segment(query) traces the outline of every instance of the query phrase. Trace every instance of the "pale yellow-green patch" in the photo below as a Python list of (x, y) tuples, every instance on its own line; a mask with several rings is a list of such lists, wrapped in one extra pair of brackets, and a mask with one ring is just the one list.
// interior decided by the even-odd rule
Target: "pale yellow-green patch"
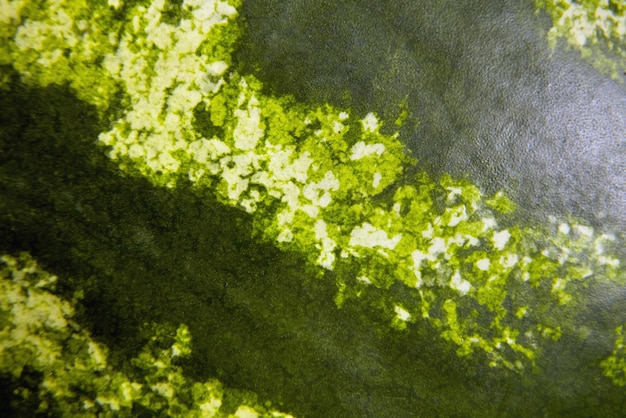
[(406, 310), (402, 307), (396, 304), (394, 307), (395, 316), (392, 321), (392, 326), (397, 329), (401, 330), (406, 329), (407, 323), (411, 319), (411, 314)]
[(23, 82), (40, 86), (69, 83), (79, 98), (103, 109), (108, 107), (118, 89), (115, 83), (98, 64), (98, 60), (108, 53), (114, 50), (117, 34), (122, 25), (119, 21), (112, 19), (108, 7), (95, 6), (84, 0), (71, 1), (61, 0), (50, 0), (42, 2), (22, 1), (5, 1), (0, 4), (0, 12), (3, 22), (1, 31), (4, 39), (12, 39), (12, 42), (3, 42), (0, 47), (0, 63), (12, 65), (20, 73)]

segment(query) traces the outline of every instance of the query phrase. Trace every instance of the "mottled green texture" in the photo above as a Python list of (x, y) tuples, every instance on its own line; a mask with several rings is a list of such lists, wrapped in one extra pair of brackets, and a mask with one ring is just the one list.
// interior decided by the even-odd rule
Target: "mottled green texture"
[[(204, 382), (195, 382), (184, 375), (178, 361), (191, 355), (191, 336), (187, 327), (183, 325), (174, 331), (164, 326), (152, 326), (153, 336), (137, 357), (130, 360), (121, 371), (109, 364), (106, 347), (94, 340), (74, 322), (74, 302), (63, 300), (54, 294), (57, 277), (42, 270), (28, 254), (23, 253), (16, 257), (4, 254), (0, 258), (0, 373), (11, 375), (13, 379), (26, 381), (32, 375), (30, 384), (16, 387), (14, 402), (37, 405), (37, 412), (62, 417), (132, 417), (139, 413), (162, 414), (172, 417), (288, 417), (257, 404), (255, 394), (229, 391), (214, 379)], [(226, 409), (220, 409), (225, 396), (240, 400), (239, 406), (233, 408), (233, 399)]]
[(13, 42), (3, 41), (0, 45), (0, 64), (13, 66), (20, 74), (25, 83), (44, 86), (69, 82), (78, 97), (85, 101), (92, 102), (105, 110), (112, 103), (117, 88), (100, 64), (103, 56), (113, 51), (123, 23), (111, 13), (105, 1), (62, 1), (41, 2), (9, 1), (2, 4), (1, 24), (2, 38)]
[(626, 348), (624, 345), (624, 341), (623, 326), (618, 326), (615, 331), (616, 336), (613, 353), (609, 357), (602, 361), (601, 366), (602, 366), (604, 375), (608, 377), (618, 386), (626, 386)]
[[(21, 13), (44, 28), (42, 33), (23, 30), (21, 44), (11, 42), (7, 52), (26, 85), (62, 84), (77, 89), (79, 79), (96, 76), (102, 83), (88, 83), (77, 96), (97, 109), (105, 124), (98, 140), (121, 170), (173, 194), (191, 188), (202, 199), (217, 198), (224, 206), (221, 222), (251, 223), (250, 229), (228, 229), (229, 233), (248, 232), (241, 240), (256, 238), (273, 244), (311, 269), (299, 276), (300, 283), (282, 270), (272, 270), (275, 259), (253, 258), (281, 282), (282, 296), (251, 297), (239, 276), (255, 282), (257, 270), (243, 271), (235, 258), (224, 274), (198, 274), (211, 266), (186, 260), (182, 248), (160, 248), (154, 235), (186, 231), (193, 240), (188, 242), (177, 235), (173, 242), (202, 258), (197, 248), (228, 258), (228, 253), (202, 241), (206, 231), (198, 233), (172, 222), (152, 228), (126, 220), (136, 211), (180, 205), (185, 219), (219, 217), (174, 194), (155, 205), (124, 195), (136, 208), (117, 216), (129, 222), (127, 230), (102, 236), (119, 238), (119, 248), (110, 248), (115, 263), (102, 256), (93, 269), (109, 277), (109, 269), (129, 261), (116, 259), (118, 253), (140, 254), (161, 268), (133, 264), (110, 300), (132, 289), (149, 289), (152, 281), (160, 286), (151, 292), (167, 294), (178, 286), (199, 289), (195, 307), (220, 303), (225, 314), (238, 309), (251, 332), (224, 333), (223, 351), (248, 349), (247, 340), (267, 331), (254, 328), (260, 323), (272, 329), (266, 345), (296, 333), (311, 345), (295, 345), (302, 352), (288, 353), (282, 374), (259, 368), (266, 398), (289, 392), (289, 375), (301, 368), (305, 377), (297, 382), (301, 391), (322, 372), (293, 360), (307, 355), (306, 350), (346, 350), (317, 325), (306, 321), (317, 309), (327, 315), (332, 301), (346, 311), (351, 325), (356, 328), (364, 318), (381, 342), (399, 339), (410, 344), (412, 337), (434, 332), (442, 338), (433, 345), (457, 352), (460, 364), (471, 356), (473, 368), (487, 365), (530, 375), (525, 369), (545, 366), (564, 335), (582, 345), (590, 333), (581, 332), (586, 316), (586, 290), (624, 282), (615, 236), (599, 233), (575, 220), (550, 220), (544, 225), (528, 227), (514, 223), (515, 205), (502, 192), (488, 198), (472, 183), (445, 175), (436, 182), (423, 173), (406, 175), (416, 162), (405, 153), (398, 135), (383, 133), (376, 114), (356, 115), (329, 105), (306, 106), (289, 97), (270, 96), (256, 78), (229, 70), (231, 51), (240, 31), (233, 7), (225, 3), (186, 1), (170, 11), (161, 0), (127, 7), (122, 16), (104, 4), (88, 10), (116, 17), (120, 29), (102, 45), (96, 39), (90, 47), (99, 63), (76, 73), (61, 65), (56, 73), (37, 58), (47, 51), (38, 41), (50, 38), (57, 21), (24, 8)], [(210, 321), (210, 314), (193, 319), (194, 312), (185, 314), (188, 298), (166, 302), (173, 312), (159, 311), (158, 315), (180, 315), (192, 321)], [(259, 352), (251, 351), (248, 362), (276, 366)], [(309, 301), (302, 313), (297, 292), (326, 299)], [(114, 300), (121, 312), (135, 313), (132, 303)], [(170, 263), (181, 267), (180, 273), (159, 277)], [(247, 376), (228, 361), (228, 370), (244, 382)], [(323, 392), (329, 405), (341, 404), (334, 393)], [(369, 358), (362, 364), (353, 359), (353, 368), (378, 364)], [(138, 361), (139, 366), (159, 360), (156, 354)], [(416, 369), (431, 379), (431, 364)], [(80, 5), (67, 12), (77, 16), (87, 13)], [(84, 207), (67, 205), (82, 216)], [(19, 34), (22, 26), (16, 18), (14, 33)], [(270, 375), (283, 379), (272, 387)], [(430, 355), (431, 362), (448, 354)], [(50, 2), (63, 10), (64, 2)], [(115, 96), (119, 107), (108, 104)]]
[[(512, 375), (504, 368), (489, 368), (485, 354), (458, 357), (454, 345), (442, 339), (428, 322), (407, 323), (388, 310), (385, 300), (396, 299), (405, 307), (413, 307), (420, 294), (398, 282), (386, 290), (356, 282), (363, 290), (360, 298), (346, 298), (340, 310), (335, 307), (336, 277), (356, 277), (359, 265), (341, 263), (320, 277), (298, 253), (277, 251), (276, 247), (251, 240), (251, 216), (240, 210), (218, 204), (210, 192), (181, 181), (175, 189), (153, 187), (142, 177), (123, 175), (94, 142), (103, 127), (96, 121), (94, 110), (61, 88), (27, 89), (17, 83), (0, 96), (0, 124), (6, 128), (0, 134), (0, 244), (3, 248), (27, 250), (58, 276), (65, 300), (78, 288), (84, 295), (76, 321), (93, 332), (94, 338), (110, 347), (110, 359), (120, 361), (136, 357), (151, 336), (142, 323), (186, 324), (192, 333), (194, 350), (184, 370), (200, 383), (216, 377), (227, 387), (251, 390), (280, 410), (299, 416), (413, 416), (416, 409), (428, 416), (512, 416), (571, 415), (570, 411), (604, 411), (603, 416), (616, 416), (621, 387), (612, 391), (610, 380), (602, 378), (597, 364), (611, 352), (613, 340), (597, 347), (602, 335), (614, 335), (614, 325), (605, 331), (599, 319), (622, 318), (619, 302), (610, 313), (591, 287), (585, 302), (600, 302), (602, 307), (581, 310), (577, 323), (586, 324), (564, 343), (545, 345), (546, 352), (537, 358), (539, 373)], [(13, 399), (12, 390), (4, 391), (6, 381), (0, 375), (0, 400)], [(388, 326), (391, 314), (406, 331), (398, 332)], [(619, 294), (619, 286), (609, 286), (602, 294)], [(29, 374), (19, 383), (28, 385)], [(565, 403), (553, 402), (567, 395)]]
[[(501, 193), (485, 201), (476, 186), (444, 176), (437, 184), (422, 174), (396, 189), (392, 198), (373, 199), (397, 181), (411, 160), (405, 156), (397, 135), (381, 134), (379, 120), (371, 113), (360, 119), (333, 107), (307, 108), (288, 99), (264, 95), (261, 83), (250, 76), (228, 73), (223, 48), (214, 56), (195, 53), (217, 50), (209, 46), (213, 36), (231, 34), (224, 42), (232, 46), (238, 30), (212, 32), (212, 27), (227, 27), (225, 16), (234, 16), (236, 10), (224, 3), (183, 2), (183, 13), (177, 25), (165, 18), (164, 2), (157, 1), (129, 12), (119, 37), (111, 37), (103, 48), (96, 39), (92, 48), (104, 61), (97, 74), (121, 87), (127, 106), (110, 131), (101, 134), (100, 141), (111, 148), (110, 157), (120, 162), (122, 168), (149, 177), (154, 184), (174, 187), (182, 174), (200, 187), (211, 187), (222, 202), (252, 212), (260, 235), (285, 249), (306, 254), (311, 263), (333, 270), (337, 262), (358, 265), (356, 277), (339, 277), (339, 304), (352, 293), (353, 280), (384, 289), (398, 281), (419, 290), (419, 297), (410, 308), (390, 299), (382, 302), (394, 324), (425, 319), (441, 331), (441, 336), (457, 345), (460, 356), (480, 350), (488, 354), (492, 365), (502, 364), (509, 368), (522, 368), (524, 359), (533, 363), (542, 338), (558, 339), (563, 327), (573, 329), (576, 323), (553, 324), (545, 313), (567, 304), (577, 296), (579, 281), (614, 279), (620, 261), (606, 252), (603, 245), (616, 239), (608, 234), (595, 237), (592, 228), (562, 223), (553, 238), (540, 229), (498, 227), (498, 212), (509, 213), (515, 206)], [(44, 55), (48, 36), (19, 27), (16, 57), (27, 51)], [(86, 74), (60, 71), (55, 66), (56, 82), (83, 79)], [(44, 34), (56, 27), (58, 18), (33, 15), (33, 19), (41, 19)], [(15, 62), (15, 69), (24, 73), (34, 59)], [(42, 71), (37, 83), (46, 85), (50, 82)], [(69, 11), (78, 16), (83, 8), (76, 6)], [(99, 97), (100, 84), (89, 96)]]
[(535, 0), (535, 4), (548, 12), (553, 21), (553, 27), (548, 33), (550, 45), (554, 48), (558, 37), (564, 37), (570, 45), (580, 51), (581, 55), (590, 62), (600, 71), (610, 76), (617, 81), (623, 82), (626, 74), (626, 7), (622, 0), (585, 0), (581, 1), (559, 0)]

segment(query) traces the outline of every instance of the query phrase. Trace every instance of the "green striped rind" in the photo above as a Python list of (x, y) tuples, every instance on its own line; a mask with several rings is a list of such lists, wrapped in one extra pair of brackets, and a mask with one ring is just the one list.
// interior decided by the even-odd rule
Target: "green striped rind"
[[(116, 369), (108, 361), (107, 348), (94, 340), (73, 321), (75, 301), (66, 301), (53, 294), (57, 277), (42, 270), (28, 254), (23, 253), (16, 257), (5, 255), (0, 256), (0, 373), (18, 379), (27, 367), (29, 373), (38, 372), (42, 378), (37, 383), (37, 391), (32, 392), (34, 380), (15, 391), (15, 399), (27, 404), (38, 405), (37, 413), (66, 417), (136, 417), (137, 405), (153, 414), (188, 417), (290, 417), (259, 403), (253, 393), (231, 390), (215, 379), (197, 383), (185, 376), (178, 362), (191, 354), (191, 336), (186, 326), (182, 325), (176, 330), (163, 326), (153, 326), (154, 335), (138, 356), (125, 365), (125, 371)], [(223, 402), (227, 396), (229, 405)]]
[[(534, 363), (543, 345), (560, 338), (563, 333), (577, 333), (576, 314), (585, 307), (585, 289), (595, 282), (624, 280), (616, 253), (617, 239), (609, 234), (599, 234), (582, 223), (554, 219), (541, 227), (512, 226), (514, 205), (502, 192), (488, 198), (473, 184), (446, 176), (435, 182), (423, 173), (409, 177), (407, 168), (416, 163), (405, 154), (398, 134), (383, 134), (380, 120), (372, 113), (359, 117), (328, 105), (318, 107), (304, 106), (290, 98), (265, 95), (258, 80), (229, 71), (231, 51), (240, 31), (233, 4), (185, 0), (171, 13), (163, 1), (127, 6), (112, 2), (88, 10), (62, 1), (47, 2), (73, 17), (89, 13), (90, 19), (117, 19), (122, 11), (126, 21), (114, 24), (115, 34), (96, 27), (71, 26), (85, 38), (87, 56), (74, 55), (76, 71), (61, 72), (52, 61), (38, 59), (48, 53), (48, 42), (65, 42), (55, 35), (55, 18), (30, 13), (24, 6), (21, 19), (14, 19), (15, 41), (4, 50), (3, 57), (31, 84), (68, 83), (80, 90), (79, 97), (97, 106), (111, 122), (111, 129), (98, 138), (125, 171), (142, 174), (158, 186), (175, 187), (178, 182), (191, 181), (197, 188), (215, 194), (224, 204), (241, 208), (252, 215), (259, 235), (284, 249), (305, 254), (312, 264), (337, 272), (337, 304), (361, 298), (372, 288), (387, 289), (401, 284), (406, 295), (395, 301), (391, 296), (373, 302), (392, 328), (405, 329), (409, 323), (429, 323), (464, 356), (477, 352), (487, 356), (489, 364), (518, 370)], [(108, 108), (113, 97), (122, 106)], [(24, 29), (36, 23), (40, 30)], [(79, 83), (96, 78), (102, 82)]]
[(557, 38), (562, 37), (566, 39), (569, 45), (579, 50), (582, 56), (600, 71), (610, 76), (617, 81), (623, 82), (626, 69), (626, 18), (626, 6), (624, 2), (619, 0), (584, 0), (580, 1), (560, 0), (535, 0), (536, 6), (547, 11), (552, 18), (553, 26), (548, 33), (550, 45), (554, 48)]

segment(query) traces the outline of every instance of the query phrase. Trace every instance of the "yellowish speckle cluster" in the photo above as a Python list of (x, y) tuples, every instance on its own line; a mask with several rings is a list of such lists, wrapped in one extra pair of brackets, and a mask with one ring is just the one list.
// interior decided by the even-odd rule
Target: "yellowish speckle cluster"
[[(108, 365), (106, 347), (96, 342), (72, 320), (74, 310), (71, 303), (52, 294), (57, 278), (42, 270), (28, 254), (23, 253), (18, 257), (0, 255), (0, 372), (18, 378), (26, 368), (41, 373), (42, 378), (38, 385), (38, 393), (31, 393), (32, 388), (20, 387), (15, 393), (18, 398), (29, 399), (35, 396), (39, 401), (39, 412), (62, 416), (83, 417), (108, 416), (131, 417), (133, 404), (138, 404), (156, 414), (164, 413), (168, 416), (195, 417), (219, 417), (228, 415), (219, 412), (225, 390), (218, 381), (194, 382), (184, 377), (182, 369), (173, 363), (174, 358), (188, 356), (191, 352), (191, 336), (186, 326), (181, 325), (177, 331), (174, 344), (168, 349), (156, 349), (149, 344), (138, 358), (132, 360), (135, 366), (145, 371), (142, 381), (135, 381)], [(291, 416), (255, 404), (239, 406), (235, 416), (246, 417), (270, 416), (285, 417)], [(193, 395), (189, 404), (188, 393)]]

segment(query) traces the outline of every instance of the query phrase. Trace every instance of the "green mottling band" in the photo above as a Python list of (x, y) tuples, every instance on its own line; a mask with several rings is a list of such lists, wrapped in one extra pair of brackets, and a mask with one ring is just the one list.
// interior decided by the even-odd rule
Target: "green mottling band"
[(615, 385), (622, 386), (626, 386), (626, 347), (624, 344), (624, 324), (616, 328), (616, 338), (613, 351), (611, 355), (603, 361), (601, 363), (604, 375), (608, 377), (613, 381)]
[[(399, 302), (390, 298), (379, 301), (392, 327), (401, 329), (423, 320), (440, 331), (441, 336), (456, 346), (459, 355), (486, 354), (491, 365), (518, 370), (534, 362), (542, 347), (580, 325), (550, 314), (560, 309), (562, 318), (570, 318), (584, 303), (584, 289), (591, 281), (624, 280), (616, 253), (617, 237), (599, 233), (579, 222), (554, 219), (540, 227), (501, 226), (516, 207), (502, 192), (488, 198), (472, 183), (446, 176), (435, 182), (422, 172), (409, 180), (402, 178), (415, 161), (406, 155), (398, 134), (383, 134), (381, 121), (372, 112), (361, 118), (331, 106), (307, 107), (291, 98), (265, 95), (259, 80), (230, 70), (230, 54), (241, 30), (235, 20), (237, 4), (214, 1), (183, 1), (176, 19), (166, 18), (164, 0), (124, 8), (126, 21), (111, 17), (124, 5), (119, 1), (87, 8), (84, 3), (49, 1), (50, 16), (29, 11), (29, 2), (3, 2), (4, 15), (13, 24), (6, 30), (13, 41), (2, 47), (2, 61), (13, 65), (27, 84), (69, 83), (81, 99), (96, 105), (111, 122), (111, 129), (99, 135), (100, 142), (125, 171), (142, 174), (158, 186), (173, 187), (184, 179), (216, 195), (223, 203), (250, 212), (260, 235), (284, 249), (305, 254), (311, 263), (329, 270), (352, 271), (352, 275), (338, 275), (336, 304), (361, 297), (371, 288), (387, 289), (401, 282), (411, 297)], [(121, 109), (109, 109), (111, 98), (121, 94)], [(74, 48), (79, 37), (81, 48)], [(96, 20), (112, 24), (97, 25)]]
[[(257, 403), (254, 394), (239, 391), (233, 392), (214, 379), (204, 382), (196, 382), (184, 376), (182, 368), (177, 365), (177, 360), (191, 355), (191, 336), (186, 326), (182, 325), (173, 334), (173, 344), (163, 350), (163, 343), (172, 332), (162, 327), (154, 326), (152, 339), (136, 358), (130, 361), (133, 367), (143, 373), (126, 374), (109, 365), (106, 347), (95, 341), (73, 321), (74, 313), (73, 304), (53, 294), (57, 278), (41, 269), (27, 253), (16, 256), (0, 255), (0, 372), (19, 377), (25, 367), (42, 374), (38, 394), (25, 387), (14, 393), (17, 398), (30, 403), (35, 400), (39, 405), (38, 413), (67, 417), (133, 417), (133, 405), (140, 405), (155, 414), (190, 417), (290, 417)], [(228, 414), (221, 407), (224, 396), (239, 398), (241, 404)]]
[(624, 2), (619, 0), (585, 0), (581, 1), (561, 0), (534, 0), (537, 7), (546, 10), (552, 18), (553, 25), (548, 34), (550, 43), (554, 49), (557, 38), (562, 37), (566, 39), (569, 45), (579, 50), (584, 58), (590, 62), (600, 71), (609, 75), (617, 81), (623, 82), (626, 69), (626, 45), (624, 41), (626, 37), (626, 6)]

